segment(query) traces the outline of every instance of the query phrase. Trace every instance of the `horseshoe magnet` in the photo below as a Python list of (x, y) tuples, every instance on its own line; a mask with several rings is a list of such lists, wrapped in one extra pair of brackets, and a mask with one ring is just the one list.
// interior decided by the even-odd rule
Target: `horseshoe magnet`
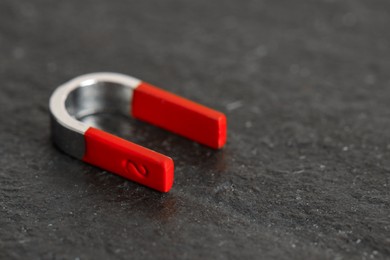
[(174, 164), (171, 158), (91, 126), (78, 120), (86, 116), (103, 112), (109, 112), (122, 113), (165, 129), (210, 147), (217, 149), (222, 148), (226, 141), (227, 124), (224, 114), (168, 92), (129, 76), (115, 73), (94, 73), (77, 77), (62, 85), (55, 90), (50, 99), (51, 124), (52, 138), (56, 146), (66, 153), (83, 161), (117, 174), (123, 177), (162, 192), (168, 192), (172, 187), (174, 175)]

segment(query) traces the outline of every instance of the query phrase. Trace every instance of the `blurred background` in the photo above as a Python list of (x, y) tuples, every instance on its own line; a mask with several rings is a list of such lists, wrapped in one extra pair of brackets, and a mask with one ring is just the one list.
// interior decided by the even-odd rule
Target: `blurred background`
[[(371, 259), (390, 257), (390, 55), (390, 1), (283, 0), (209, 1), (204, 0), (94, 1), (0, 0), (0, 259), (141, 259), (202, 258), (343, 259), (348, 258)], [(109, 71), (128, 74), (190, 99), (226, 113), (229, 124), (228, 143), (222, 151), (215, 151), (144, 123), (106, 115), (94, 119), (111, 132), (172, 157), (175, 162), (175, 183), (170, 193), (162, 194), (81, 162), (62, 153), (51, 145), (48, 104), (50, 95), (57, 86), (78, 75), (100, 71)]]

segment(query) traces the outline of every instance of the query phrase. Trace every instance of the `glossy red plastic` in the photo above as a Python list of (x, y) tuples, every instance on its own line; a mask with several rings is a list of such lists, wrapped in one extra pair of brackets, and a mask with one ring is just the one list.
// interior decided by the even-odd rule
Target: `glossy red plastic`
[(84, 137), (86, 145), (86, 150), (83, 161), (115, 173), (121, 176), (162, 192), (168, 192), (171, 188), (173, 184), (174, 170), (174, 164), (171, 158), (128, 141), (98, 129), (91, 127), (85, 132)]
[(133, 94), (132, 107), (132, 115), (136, 118), (160, 127), (198, 142), (216, 149), (223, 147), (226, 142), (227, 130), (227, 121), (224, 114), (163, 90), (144, 82), (142, 82), (135, 90)]

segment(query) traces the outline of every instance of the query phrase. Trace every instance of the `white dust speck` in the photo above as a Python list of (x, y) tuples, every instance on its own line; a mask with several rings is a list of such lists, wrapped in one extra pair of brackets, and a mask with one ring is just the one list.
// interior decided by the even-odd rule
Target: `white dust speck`
[(247, 128), (251, 128), (253, 125), (251, 121), (247, 121), (246, 123), (245, 121), (245, 127)]
[(243, 102), (241, 100), (237, 100), (237, 101), (232, 102), (226, 105), (226, 109), (229, 111), (232, 111), (237, 109), (243, 106)]

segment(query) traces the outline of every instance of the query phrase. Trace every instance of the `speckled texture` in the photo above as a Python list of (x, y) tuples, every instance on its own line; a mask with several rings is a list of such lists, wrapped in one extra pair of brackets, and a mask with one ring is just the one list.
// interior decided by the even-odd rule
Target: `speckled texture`
[[(89, 0), (82, 1), (0, 0), (0, 259), (173, 259), (271, 258), (276, 259), (390, 259), (390, 2), (386, 0), (365, 1), (301, 0), (233, 1), (188, 0), (118, 1)], [(228, 143), (223, 151), (215, 151), (141, 122), (106, 116), (97, 118), (106, 129), (172, 157), (176, 162), (175, 185), (169, 194), (161, 194), (68, 157), (53, 147), (50, 140), (48, 102), (50, 95), (56, 87), (74, 76), (94, 71), (115, 71), (135, 76), (173, 92), (225, 112), (229, 121)]]

